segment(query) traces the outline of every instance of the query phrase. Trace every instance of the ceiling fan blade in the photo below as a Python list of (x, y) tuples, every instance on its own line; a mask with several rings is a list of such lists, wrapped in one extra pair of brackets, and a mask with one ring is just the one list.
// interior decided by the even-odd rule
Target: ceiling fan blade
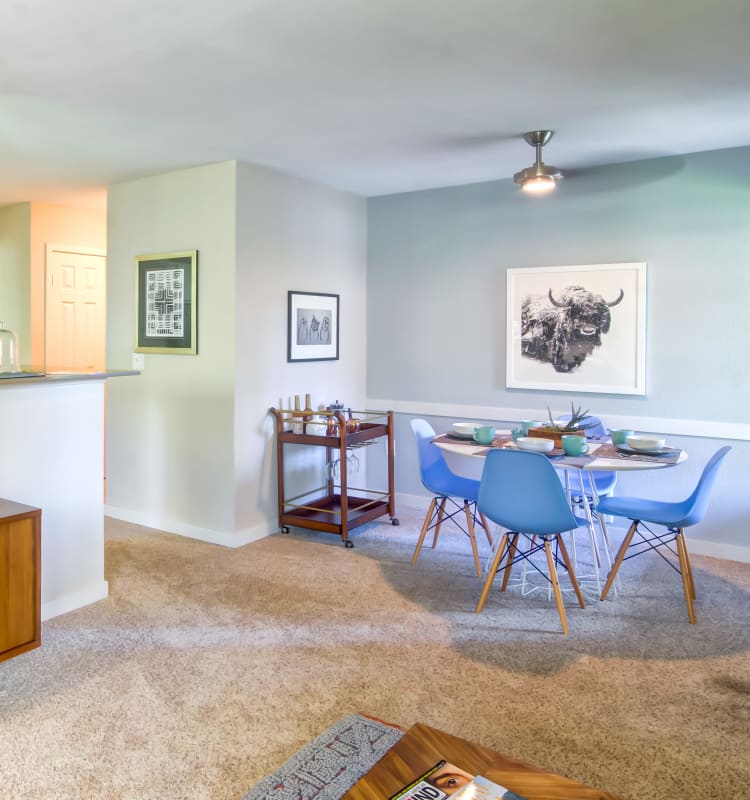
[(422, 140), (421, 144), (430, 149), (437, 150), (471, 151), (481, 149), (490, 150), (518, 140), (517, 134), (499, 134), (495, 132), (477, 132), (477, 133), (453, 136), (433, 137)]
[(652, 183), (670, 176), (682, 170), (686, 161), (680, 155), (643, 160), (637, 160), (580, 167), (562, 168), (569, 189), (576, 185), (589, 191), (604, 191), (629, 188)]

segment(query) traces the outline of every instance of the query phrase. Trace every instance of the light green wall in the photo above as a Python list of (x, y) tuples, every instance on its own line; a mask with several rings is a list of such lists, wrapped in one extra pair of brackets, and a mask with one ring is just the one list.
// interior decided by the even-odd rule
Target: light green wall
[(0, 319), (6, 328), (13, 331), (18, 338), (21, 365), (30, 365), (31, 343), (31, 297), (30, 293), (31, 223), (31, 203), (20, 203), (0, 208)]
[(107, 383), (107, 505), (136, 513), (133, 518), (174, 530), (177, 526), (224, 533), (234, 532), (233, 452), (234, 446), (235, 300), (234, 296), (236, 169), (233, 161), (117, 184), (108, 189), (108, 277), (107, 362), (110, 367), (130, 368), (134, 341), (134, 261), (135, 255), (198, 249), (198, 355), (146, 354), (144, 374)]

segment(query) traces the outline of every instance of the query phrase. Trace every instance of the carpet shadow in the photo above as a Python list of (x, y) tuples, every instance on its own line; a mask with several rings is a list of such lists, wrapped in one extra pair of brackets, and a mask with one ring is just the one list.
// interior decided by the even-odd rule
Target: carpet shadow
[[(692, 560), (697, 593), (696, 607), (697, 625), (689, 624), (680, 577), (670, 566), (651, 554), (625, 563), (620, 574), (622, 585), (619, 594), (601, 602), (593, 584), (585, 590), (586, 609), (579, 608), (566, 577), (560, 577), (570, 633), (563, 636), (554, 600), (548, 598), (546, 589), (523, 596), (519, 586), (501, 593), (499, 577), (492, 586), (482, 613), (474, 611), (485, 578), (477, 579), (467, 540), (459, 535), (443, 533), (436, 549), (424, 546), (415, 567), (410, 564), (417, 534), (394, 534), (390, 526), (377, 522), (363, 528), (353, 537), (357, 554), (376, 560), (386, 582), (406, 599), (444, 622), (454, 647), (472, 660), (527, 674), (548, 674), (563, 670), (582, 658), (663, 660), (667, 661), (716, 658), (750, 651), (750, 627), (746, 623), (750, 610), (750, 565), (694, 556)], [(483, 570), (488, 550), (486, 543), (480, 554)]]

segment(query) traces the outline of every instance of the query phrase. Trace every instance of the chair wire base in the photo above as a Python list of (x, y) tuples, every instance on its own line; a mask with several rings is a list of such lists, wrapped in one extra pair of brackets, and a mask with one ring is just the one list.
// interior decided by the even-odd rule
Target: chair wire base
[[(533, 535), (515, 531), (503, 534), (493, 551), (493, 556), (481, 595), (476, 608), (477, 614), (481, 611), (492, 583), (496, 575), (504, 572), (500, 591), (506, 591), (513, 565), (522, 560), (524, 568), (529, 565), (549, 582), (550, 588), (554, 594), (563, 632), (568, 633), (567, 620), (562, 599), (562, 592), (558, 579), (556, 567), (563, 566), (567, 572), (575, 595), (581, 608), (585, 608), (585, 602), (573, 566), (561, 535)], [(545, 553), (548, 570), (547, 574), (530, 558), (541, 550)], [(519, 549), (518, 544), (519, 536), (529, 543), (527, 550)]]

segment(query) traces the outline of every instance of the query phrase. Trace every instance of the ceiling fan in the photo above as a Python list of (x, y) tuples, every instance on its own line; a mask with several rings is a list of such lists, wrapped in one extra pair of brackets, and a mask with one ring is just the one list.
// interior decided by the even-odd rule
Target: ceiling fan
[(552, 137), (554, 131), (548, 130), (538, 130), (524, 134), (524, 139), (528, 144), (536, 149), (536, 160), (534, 164), (514, 174), (514, 182), (520, 185), (523, 190), (532, 193), (545, 193), (555, 188), (557, 182), (563, 179), (563, 172), (558, 168), (553, 166), (545, 165), (542, 160), (542, 149)]

